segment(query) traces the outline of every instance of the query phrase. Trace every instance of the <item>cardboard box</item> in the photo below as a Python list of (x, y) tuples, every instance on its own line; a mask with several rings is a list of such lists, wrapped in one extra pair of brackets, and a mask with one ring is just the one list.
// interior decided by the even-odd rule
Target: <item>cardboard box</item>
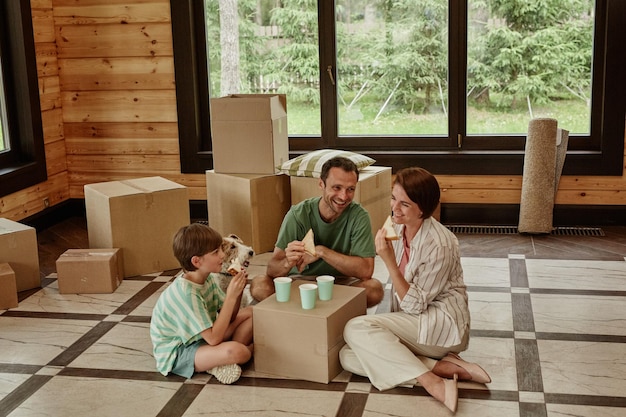
[(223, 235), (234, 234), (238, 236), (248, 245), (252, 246), (256, 253), (273, 251), (282, 221), (290, 206), (290, 194), (289, 177), (282, 174), (256, 175), (252, 174), (219, 174), (212, 171), (206, 171), (208, 220), (210, 226), (215, 229)]
[(120, 181), (116, 181), (88, 184), (84, 186), (89, 244), (90, 248), (122, 248), (124, 273), (126, 277), (178, 268), (181, 266), (173, 255), (172, 241), (175, 234), (181, 227), (190, 224), (189, 202), (187, 188), (179, 184), (157, 176)]
[(118, 288), (124, 278), (123, 259), (122, 252), (118, 247), (109, 249), (70, 249), (65, 252), (56, 260), (56, 264), (59, 292), (63, 294), (69, 294), (112, 293)]
[[(360, 171), (359, 177), (353, 201), (359, 203), (369, 212), (372, 228), (372, 233), (375, 234), (382, 226), (386, 218), (391, 212), (390, 204), (391, 198), (391, 167), (368, 166)], [(322, 195), (322, 191), (319, 186), (319, 178), (303, 177), (290, 176), (291, 192), (291, 203), (294, 205), (305, 199)]]
[(214, 169), (216, 173), (232, 173), (273, 174), (278, 172), (277, 167), (289, 159), (289, 153), (286, 99), (286, 95), (266, 94), (236, 94), (218, 98), (211, 99), (211, 116), (212, 144)]
[(303, 310), (300, 303), (299, 284), (311, 281), (294, 280), (292, 283), (290, 301), (277, 303), (275, 294), (262, 301), (254, 307), (253, 323), (254, 331), (254, 355), (255, 371), (272, 375), (324, 383), (328, 383), (342, 371), (339, 359), (339, 351), (345, 344), (343, 337), (343, 330), (348, 320), (354, 317), (366, 314), (366, 302), (365, 289), (335, 284), (332, 300), (326, 301), (317, 300), (315, 308), (311, 310)]
[(15, 274), (17, 292), (41, 287), (38, 252), (38, 248), (36, 230), (32, 227), (4, 218), (0, 218), (0, 262), (8, 262)]
[(0, 310), (4, 310), (12, 308), (18, 307), (18, 301), (16, 279), (14, 271), (8, 263), (0, 263)]

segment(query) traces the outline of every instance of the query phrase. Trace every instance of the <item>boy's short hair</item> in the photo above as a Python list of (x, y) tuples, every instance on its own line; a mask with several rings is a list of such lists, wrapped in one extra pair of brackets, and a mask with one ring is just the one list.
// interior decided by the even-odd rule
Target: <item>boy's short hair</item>
[(357, 182), (359, 177), (359, 171), (357, 166), (351, 159), (344, 157), (338, 156), (330, 159), (323, 164), (321, 171), (320, 178), (324, 184), (326, 184), (326, 180), (329, 174), (330, 169), (336, 167), (340, 168), (346, 172), (354, 172), (357, 177)]
[(182, 267), (186, 271), (193, 271), (197, 269), (191, 262), (192, 256), (202, 256), (217, 249), (222, 246), (223, 238), (220, 233), (206, 225), (199, 223), (193, 223), (189, 225), (181, 227), (174, 237), (172, 246), (174, 255)]

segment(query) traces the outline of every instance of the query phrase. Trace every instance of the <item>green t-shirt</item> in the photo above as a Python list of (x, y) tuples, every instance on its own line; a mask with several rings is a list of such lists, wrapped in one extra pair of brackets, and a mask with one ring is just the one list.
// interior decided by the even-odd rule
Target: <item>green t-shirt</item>
[[(321, 197), (315, 197), (303, 201), (291, 207), (283, 220), (275, 246), (284, 250), (291, 241), (302, 240), (309, 229), (313, 230), (316, 245), (322, 245), (342, 254), (366, 258), (375, 257), (376, 253), (369, 214), (360, 204), (353, 202), (347, 207), (338, 219), (331, 223), (326, 223), (320, 216), (318, 207)], [(342, 276), (337, 270), (323, 260), (319, 260), (306, 266), (300, 274), (314, 276), (327, 274), (335, 276)], [(299, 273), (295, 267), (288, 273), (293, 274)]]
[(171, 371), (176, 359), (176, 351), (180, 345), (186, 345), (201, 339), (201, 332), (213, 326), (223, 302), (225, 295), (210, 274), (203, 285), (194, 283), (184, 278), (181, 273), (160, 295), (153, 310), (150, 327), (150, 334), (153, 345), (153, 354), (155, 358), (157, 370), (166, 375)]

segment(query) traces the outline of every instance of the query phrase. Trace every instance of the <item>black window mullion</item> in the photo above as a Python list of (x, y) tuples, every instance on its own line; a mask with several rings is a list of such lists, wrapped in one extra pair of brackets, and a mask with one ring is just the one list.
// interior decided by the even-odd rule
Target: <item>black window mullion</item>
[(465, 97), (467, 78), (466, 72), (467, 62), (467, 0), (451, 0), (449, 3), (449, 53), (448, 98), (449, 102), (448, 109), (448, 121), (449, 143), (450, 148), (458, 147), (458, 140), (459, 136), (464, 137), (466, 133), (466, 101)]
[(337, 85), (336, 87), (337, 73), (336, 48), (336, 35), (334, 13), (335, 6), (333, 1), (318, 1), (318, 8), (319, 46), (320, 66), (320, 100), (321, 122), (321, 142), (319, 143), (321, 147), (337, 147), (338, 128)]

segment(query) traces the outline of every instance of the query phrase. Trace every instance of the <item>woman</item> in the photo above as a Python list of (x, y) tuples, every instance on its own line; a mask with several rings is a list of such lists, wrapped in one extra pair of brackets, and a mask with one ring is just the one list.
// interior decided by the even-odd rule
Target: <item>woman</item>
[(457, 379), (486, 383), (491, 382), (489, 375), (478, 365), (464, 361), (456, 354), (468, 348), (470, 317), (457, 240), (453, 233), (431, 216), (439, 203), (440, 193), (439, 184), (434, 176), (423, 168), (406, 168), (397, 173), (393, 184), (391, 206), (396, 231), (401, 239), (391, 242), (386, 240), (384, 227), (377, 232), (375, 239), (377, 253), (386, 265), (393, 285), (390, 313), (355, 317), (347, 323), (344, 332), (346, 344), (339, 354), (343, 369), (369, 378), (372, 384), (380, 390), (418, 382), (435, 398), (454, 412), (457, 406)]

